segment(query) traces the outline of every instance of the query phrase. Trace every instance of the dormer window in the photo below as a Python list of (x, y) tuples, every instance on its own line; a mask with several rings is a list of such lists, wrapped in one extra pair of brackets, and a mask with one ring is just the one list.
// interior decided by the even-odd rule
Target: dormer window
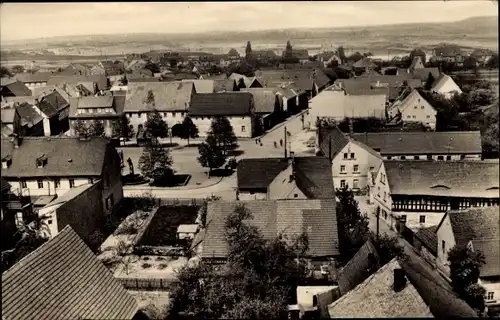
[(2, 159), (2, 169), (7, 169), (12, 163), (12, 157), (9, 155), (8, 155), (3, 158)]
[(43, 168), (47, 163), (47, 158), (45, 154), (43, 154), (39, 156), (36, 160), (37, 169), (38, 168)]

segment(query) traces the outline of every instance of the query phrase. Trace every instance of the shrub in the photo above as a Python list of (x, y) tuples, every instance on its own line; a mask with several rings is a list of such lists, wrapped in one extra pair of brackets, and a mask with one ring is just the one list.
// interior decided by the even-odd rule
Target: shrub
[(160, 256), (156, 258), (156, 261), (162, 261), (166, 260), (162, 257)]
[(145, 262), (146, 261), (150, 260), (150, 258), (146, 256), (142, 258)]
[(144, 263), (141, 265), (143, 269), (147, 269), (152, 267), (152, 265), (148, 263)]
[(163, 263), (160, 264), (156, 267), (160, 270), (164, 270), (163, 269), (167, 268), (167, 264)]

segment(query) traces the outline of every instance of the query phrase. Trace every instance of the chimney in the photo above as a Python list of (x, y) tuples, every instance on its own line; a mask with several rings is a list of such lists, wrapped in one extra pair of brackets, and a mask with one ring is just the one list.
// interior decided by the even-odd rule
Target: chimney
[(407, 280), (405, 274), (404, 270), (400, 268), (396, 268), (395, 270), (394, 268), (394, 279), (393, 288), (395, 292), (399, 292), (403, 290), (405, 288)]
[(2, 169), (7, 169), (12, 163), (12, 157), (9, 155), (8, 155), (3, 158), (2, 159)]
[(295, 177), (295, 169), (294, 152), (292, 151), (290, 151), (289, 155), (291, 156), (288, 159), (288, 165), (291, 166), (292, 166), (292, 173), (289, 178), (289, 182), (290, 182), (294, 181)]

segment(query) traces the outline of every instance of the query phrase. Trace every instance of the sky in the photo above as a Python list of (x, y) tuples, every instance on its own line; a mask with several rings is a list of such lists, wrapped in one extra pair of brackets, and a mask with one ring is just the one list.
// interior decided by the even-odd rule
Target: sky
[(246, 31), (287, 28), (312, 28), (360, 26), (402, 23), (455, 21), (475, 16), (498, 16), (498, 5), (488, 0), (457, 1), (428, 0), (430, 1), (356, 1), (314, 2), (310, 1), (284, 2), (191, 2), (149, 3), (145, 2), (71, 3), (5, 3), (0, 6), (0, 34), (2, 41), (53, 37), (54, 36), (86, 35), (129, 33), (194, 33), (212, 31)]

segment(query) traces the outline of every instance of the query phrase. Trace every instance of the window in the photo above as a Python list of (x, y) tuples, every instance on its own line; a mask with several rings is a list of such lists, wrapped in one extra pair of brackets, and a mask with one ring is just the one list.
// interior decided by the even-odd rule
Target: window
[(432, 155), (427, 155), (427, 160), (432, 160)]
[(48, 224), (52, 224), (52, 220), (48, 220)]
[(402, 160), (406, 160), (406, 157), (405, 156), (401, 156), (400, 159)]
[(429, 119), (430, 119), (430, 115), (427, 115), (426, 118)]
[(181, 112), (181, 117), (184, 117), (184, 112)]
[(418, 156), (414, 156), (414, 160), (418, 160), (421, 158)]
[(387, 194), (388, 193), (384, 192), (383, 200), (386, 201)]
[(378, 188), (377, 196), (380, 197), (380, 185)]
[(114, 203), (113, 195), (112, 194), (107, 198), (106, 199), (106, 203), (105, 203), (107, 211), (108, 210), (109, 210), (113, 207)]
[(460, 158), (462, 160), (466, 159), (465, 158), (465, 155), (461, 155)]
[(417, 109), (417, 106), (414, 106), (414, 109)]
[(424, 219), (426, 218), (425, 215), (420, 215), (419, 219), (419, 223), (425, 223), (426, 220)]
[(421, 106), (421, 109), (424, 109), (424, 106)]
[(54, 179), (54, 186), (55, 188), (59, 188), (60, 186), (60, 179)]
[(27, 184), (26, 180), (21, 180), (20, 182), (21, 188), (27, 188)]
[(348, 153), (344, 153), (344, 159), (348, 159)]
[(294, 194), (294, 198), (297, 198), (298, 196), (298, 194)]
[(175, 118), (176, 116), (176, 112), (172, 112), (172, 117)]
[(88, 181), (89, 184), (93, 184), (94, 180), (93, 178), (89, 178)]
[(359, 165), (354, 165), (353, 168), (353, 172), (355, 173), (359, 173)]
[(411, 115), (408, 115), (407, 118), (410, 119), (411, 117)]
[(142, 113), (138, 113), (137, 116), (139, 118), (143, 117), (142, 116)]
[(449, 154), (446, 158), (446, 160), (449, 160), (447, 161), (451, 160), (451, 156)]
[(359, 181), (358, 179), (354, 179), (353, 182), (353, 189), (358, 189), (359, 187), (358, 185)]
[(346, 166), (345, 165), (341, 165), (340, 168), (340, 173), (346, 173)]
[(350, 155), (351, 157), (349, 158), (354, 159), (355, 159), (355, 153), (351, 153)]
[(374, 170), (374, 167), (372, 165), (369, 169), (370, 171)]
[(341, 180), (340, 185), (341, 188), (345, 188), (346, 184), (345, 180)]
[(43, 188), (43, 180), (37, 180), (38, 188), (41, 189)]
[(69, 182), (70, 188), (73, 188), (75, 185), (74, 179), (70, 179), (68, 180)]
[(245, 126), (241, 126), (241, 132), (246, 132), (246, 130)]
[(402, 222), (406, 223), (407, 219), (407, 215), (401, 215), (400, 219), (401, 219)]
[(416, 115), (413, 115), (413, 119), (416, 119)]
[(487, 295), (487, 299), (485, 300), (494, 300), (494, 292), (488, 292)]
[(443, 255), (445, 253), (446, 245), (445, 241), (443, 239), (441, 245), (442, 251)]
[(444, 160), (444, 157), (442, 156), (438, 156), (437, 159), (440, 160)]
[(392, 160), (392, 156), (387, 156), (387, 160)]

